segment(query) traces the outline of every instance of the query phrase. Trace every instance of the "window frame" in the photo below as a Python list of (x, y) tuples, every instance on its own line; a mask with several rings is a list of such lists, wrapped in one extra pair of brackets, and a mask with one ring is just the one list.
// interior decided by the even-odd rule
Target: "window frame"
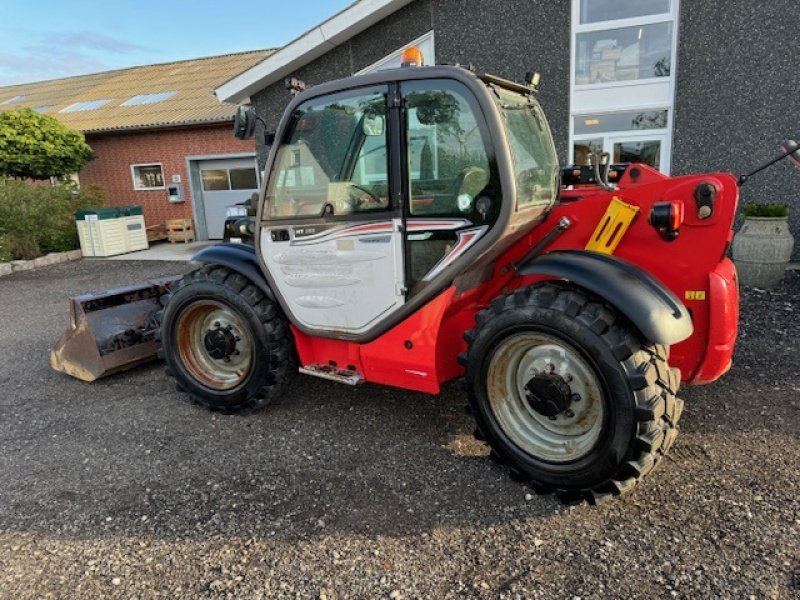
[[(397, 87), (397, 83), (377, 83), (343, 89), (330, 94), (323, 94), (309, 98), (304, 102), (293, 107), (290, 121), (281, 133), (281, 138), (276, 140), (275, 157), (271, 162), (271, 169), (268, 182), (281, 180), (280, 173), (281, 168), (278, 155), (283, 147), (294, 134), (297, 123), (294, 114), (307, 103), (315, 103), (335, 96), (356, 97), (380, 91), (386, 97), (386, 118), (384, 135), (386, 140), (387, 156), (387, 192), (388, 204), (387, 208), (335, 214), (326, 214), (316, 217), (307, 214), (282, 216), (270, 215), (265, 205), (262, 215), (262, 221), (271, 225), (290, 224), (297, 219), (306, 223), (329, 223), (360, 221), (372, 221), (400, 217), (402, 208), (398, 200), (396, 173), (398, 135), (395, 122), (398, 117), (399, 112), (390, 105), (389, 99)], [(262, 202), (269, 203), (273, 201), (274, 189), (266, 187)], [(354, 168), (358, 158), (357, 154), (345, 156), (344, 161), (352, 161)], [(364, 141), (363, 139), (358, 149), (359, 153)]]
[[(679, 34), (680, 0), (670, 0), (670, 10), (666, 13), (580, 24), (580, 0), (571, 0), (570, 62), (570, 96), (568, 162), (575, 163), (574, 146), (576, 142), (599, 138), (603, 139), (604, 149), (613, 155), (613, 144), (623, 138), (627, 141), (635, 141), (649, 136), (662, 142), (660, 162), (660, 171), (668, 175), (671, 167), (671, 153), (677, 74), (677, 53)], [(599, 83), (576, 84), (577, 52), (577, 39), (580, 34), (663, 23), (672, 23), (672, 32), (669, 76)], [(666, 128), (641, 130), (636, 129), (575, 134), (574, 119), (589, 114), (596, 115), (635, 111), (660, 111), (667, 110)], [(586, 106), (589, 97), (598, 102), (597, 106)], [(612, 137), (611, 145), (605, 146)], [(633, 93), (637, 89), (643, 93)]]
[[(147, 191), (162, 190), (166, 189), (166, 179), (165, 179), (163, 163), (159, 162), (149, 162), (145, 163), (141, 163), (131, 164), (130, 167), (133, 185), (133, 189), (136, 191)], [(158, 166), (161, 170), (162, 186), (144, 187), (138, 186), (138, 178), (136, 172), (136, 168), (143, 167), (153, 167)]]
[[(417, 88), (423, 89), (429, 87), (435, 90), (443, 90), (457, 94), (464, 100), (471, 111), (476, 123), (477, 133), (484, 151), (489, 169), (489, 182), (485, 185), (500, 185), (500, 177), (494, 145), (483, 108), (467, 87), (463, 83), (453, 79), (443, 78), (439, 79), (409, 80), (400, 82), (400, 90), (404, 106), (401, 125), (402, 131), (402, 139), (400, 147), (403, 156), (404, 170), (403, 174), (404, 184), (404, 205), (403, 209), (405, 217), (409, 219), (468, 218), (469, 212), (418, 214), (412, 212), (413, 196), (412, 192), (413, 174), (410, 168), (408, 136), (409, 132), (408, 121), (407, 95)], [(488, 227), (493, 228), (497, 222), (499, 212)], [(438, 158), (439, 146), (432, 150), (433, 155)]]

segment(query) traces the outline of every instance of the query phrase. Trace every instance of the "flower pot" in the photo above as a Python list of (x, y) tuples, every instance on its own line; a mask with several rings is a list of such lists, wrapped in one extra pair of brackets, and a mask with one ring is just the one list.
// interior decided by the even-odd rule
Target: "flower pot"
[(733, 259), (736, 265), (740, 283), (745, 286), (763, 288), (772, 288), (779, 285), (791, 256), (794, 244), (794, 240), (788, 228), (788, 217), (745, 217), (742, 227), (735, 235), (732, 246)]

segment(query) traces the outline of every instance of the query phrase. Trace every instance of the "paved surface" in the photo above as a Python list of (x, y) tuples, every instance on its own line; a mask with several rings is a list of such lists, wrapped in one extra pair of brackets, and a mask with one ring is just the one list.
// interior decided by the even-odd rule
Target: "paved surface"
[(160, 242), (152, 243), (148, 249), (105, 258), (106, 259), (92, 259), (96, 260), (135, 261), (189, 261), (193, 255), (205, 247), (218, 243), (218, 241), (201, 241), (186, 243), (173, 243), (161, 241)]
[(800, 598), (800, 273), (791, 273), (781, 292), (747, 292), (743, 306), (744, 331), (734, 371), (717, 385), (687, 390), (683, 432), (669, 459), (629, 496), (600, 507), (563, 507), (552, 496), (534, 496), (485, 457), (485, 448), (471, 439), (472, 425), (457, 385), (438, 398), (370, 386), (353, 389), (300, 376), (282, 403), (247, 418), (215, 416), (183, 402), (156, 364), (89, 385), (50, 371), (46, 352), (66, 326), (66, 296), (185, 270), (183, 263), (84, 261), (6, 277), (0, 283), (0, 301), (4, 314), (0, 345), (0, 598), (499, 598)]

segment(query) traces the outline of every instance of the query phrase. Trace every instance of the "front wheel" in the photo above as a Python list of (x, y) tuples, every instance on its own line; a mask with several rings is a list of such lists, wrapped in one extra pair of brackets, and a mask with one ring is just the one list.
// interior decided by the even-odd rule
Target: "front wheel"
[(274, 302), (245, 277), (224, 267), (207, 266), (190, 273), (174, 284), (164, 300), (165, 307), (160, 316), (161, 355), (166, 360), (168, 373), (175, 378), (178, 388), (188, 393), (193, 401), (210, 409), (226, 413), (247, 413), (267, 405), (291, 380), (297, 371), (292, 337), (286, 321)]
[(676, 397), (679, 380), (678, 370), (668, 368), (666, 347), (643, 342), (624, 318), (599, 299), (575, 288), (550, 283), (522, 289), (494, 301), (490, 307), (477, 315), (477, 326), (466, 335), (469, 346), (466, 361), (466, 374), (472, 410), (477, 422), (476, 434), (487, 441), (495, 457), (508, 464), (516, 477), (533, 482), (538, 489), (558, 492), (567, 500), (585, 498), (592, 502), (627, 492), (661, 460), (675, 439), (683, 402)]

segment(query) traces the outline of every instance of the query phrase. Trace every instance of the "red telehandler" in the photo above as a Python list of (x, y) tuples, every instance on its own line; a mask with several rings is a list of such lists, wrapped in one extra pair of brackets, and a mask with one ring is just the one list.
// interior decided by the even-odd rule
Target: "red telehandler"
[[(645, 165), (609, 166), (607, 157), (597, 157), (593, 167), (560, 169), (549, 127), (533, 87), (453, 66), (412, 66), (334, 81), (305, 90), (295, 79), (286, 82), (296, 92), (273, 136), (255, 222), (254, 245), (222, 244), (204, 249), (194, 259), (200, 266), (186, 276), (73, 298), (72, 327), (51, 353), (53, 367), (88, 381), (159, 355), (166, 361), (168, 373), (197, 404), (226, 413), (250, 412), (287, 393), (297, 372), (354, 385), (365, 382), (436, 394), (444, 383), (464, 376), (477, 435), (517, 478), (570, 499), (598, 500), (627, 492), (663, 458), (674, 441), (684, 402), (676, 396), (680, 384), (712, 383), (729, 369), (736, 337), (739, 301), (735, 267), (726, 256), (738, 199), (738, 178), (725, 172), (671, 178)], [(240, 138), (253, 135), (257, 117), (242, 106), (234, 128)], [(407, 63), (422, 63), (412, 52)]]

